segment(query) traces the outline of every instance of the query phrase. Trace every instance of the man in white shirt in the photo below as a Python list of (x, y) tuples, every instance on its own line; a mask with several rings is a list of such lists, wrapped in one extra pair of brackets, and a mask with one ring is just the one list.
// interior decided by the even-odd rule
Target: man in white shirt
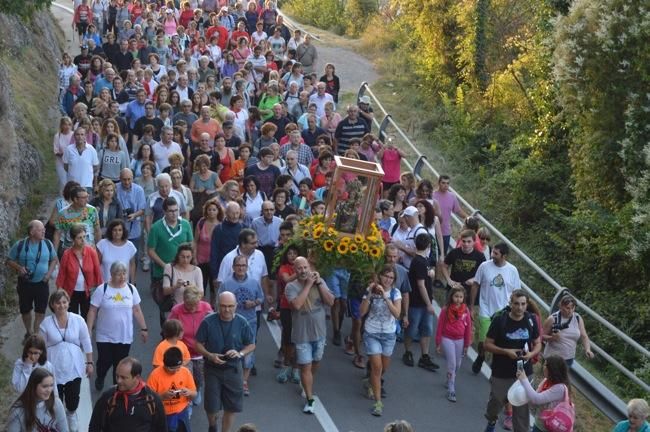
[(312, 103), (316, 104), (317, 108), (316, 114), (319, 118), (325, 116), (325, 104), (328, 102), (332, 102), (334, 105), (334, 101), (332, 95), (326, 92), (326, 83), (320, 81), (317, 85), (317, 93), (310, 96), (309, 101), (310, 105)]
[(155, 161), (162, 171), (170, 165), (168, 158), (173, 153), (182, 153), (181, 145), (173, 141), (173, 128), (166, 126), (161, 129), (161, 142), (156, 142), (153, 146), (153, 152), (155, 157)]
[(269, 304), (273, 304), (273, 297), (270, 292), (270, 287), (266, 262), (263, 253), (257, 249), (258, 242), (256, 232), (248, 227), (241, 230), (238, 239), (238, 246), (227, 254), (224, 257), (220, 265), (217, 280), (218, 285), (222, 284), (224, 280), (232, 275), (233, 261), (239, 255), (247, 256), (248, 261), (248, 268), (247, 273), (249, 277), (260, 282)]
[(92, 194), (97, 172), (99, 167), (99, 159), (96, 151), (91, 145), (86, 142), (86, 131), (82, 126), (75, 130), (74, 135), (75, 145), (67, 146), (66, 150), (63, 155), (64, 168), (67, 173), (67, 181), (76, 181), (87, 190), (90, 195)]
[(484, 360), (484, 343), (490, 324), (492, 316), (509, 304), (511, 295), (514, 290), (521, 288), (521, 282), (517, 268), (506, 260), (510, 248), (504, 243), (498, 243), (492, 249), (491, 260), (483, 262), (478, 268), (475, 277), (465, 282), (472, 285), (470, 299), (471, 305), (475, 305), (475, 300), (479, 295), (478, 331), (478, 355), (472, 366), (472, 372), (478, 373)]
[(287, 163), (287, 165), (280, 170), (281, 174), (291, 175), (293, 181), (291, 185), (293, 191), (295, 195), (299, 195), (299, 190), (298, 186), (301, 180), (305, 178), (312, 178), (308, 167), (298, 162), (298, 153), (294, 150), (289, 150), (286, 154), (285, 158)]
[(413, 206), (408, 206), (400, 215), (401, 218), (403, 216), (409, 230), (404, 240), (400, 241), (393, 238), (392, 242), (402, 253), (401, 258), (402, 264), (405, 268), (409, 268), (413, 257), (416, 253), (415, 243), (414, 238), (421, 232), (428, 232), (419, 221), (417, 208)]

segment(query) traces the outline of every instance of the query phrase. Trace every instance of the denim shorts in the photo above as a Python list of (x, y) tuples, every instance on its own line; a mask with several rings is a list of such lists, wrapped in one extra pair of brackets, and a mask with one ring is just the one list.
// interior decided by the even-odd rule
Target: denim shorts
[(313, 362), (318, 362), (322, 359), (324, 351), (325, 343), (325, 338), (322, 338), (316, 341), (303, 343), (295, 343), (296, 359), (296, 363), (300, 365), (304, 365), (309, 364)]
[(421, 337), (430, 337), (433, 333), (433, 315), (428, 312), (426, 307), (409, 307), (409, 325), (406, 331), (406, 335), (413, 339), (418, 339)]
[(335, 299), (346, 299), (347, 295), (348, 285), (350, 277), (350, 272), (347, 270), (338, 268), (333, 270), (332, 274), (331, 274), (324, 278), (325, 282), (330, 290), (334, 295)]
[(381, 355), (385, 357), (389, 357), (392, 355), (396, 341), (396, 333), (372, 333), (364, 332), (363, 336), (363, 340), (365, 351), (367, 356), (376, 355)]

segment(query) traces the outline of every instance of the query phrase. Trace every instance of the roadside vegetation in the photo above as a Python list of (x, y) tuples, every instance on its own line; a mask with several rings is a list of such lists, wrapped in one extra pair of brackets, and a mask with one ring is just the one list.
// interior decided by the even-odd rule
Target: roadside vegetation
[[(643, 346), (650, 346), (650, 229), (650, 67), (650, 13), (645, 3), (638, 0), (547, 0), (532, 2), (509, 0), (462, 2), (447, 0), (393, 0), (371, 17), (361, 38), (362, 52), (375, 60), (383, 78), (372, 90), (437, 168), (453, 175), (454, 187), (558, 281)], [(592, 338), (647, 383), (650, 379), (650, 363), (595, 322), (585, 319)], [(585, 364), (623, 398), (649, 396), (598, 358)], [(555, 291), (536, 276), (525, 273), (523, 277), (546, 301), (551, 299)]]

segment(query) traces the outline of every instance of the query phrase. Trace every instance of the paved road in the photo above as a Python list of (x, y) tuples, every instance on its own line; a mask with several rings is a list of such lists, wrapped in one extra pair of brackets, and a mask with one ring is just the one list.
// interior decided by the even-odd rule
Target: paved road
[[(485, 423), (482, 416), (489, 391), (487, 380), (482, 376), (474, 376), (469, 369), (469, 360), (465, 362), (457, 383), (458, 404), (451, 404), (445, 398), (445, 372), (433, 373), (416, 368), (408, 368), (400, 362), (403, 346), (398, 344), (391, 367), (386, 376), (386, 389), (389, 396), (385, 399), (384, 416), (378, 419), (369, 414), (371, 402), (362, 395), (361, 380), (364, 372), (352, 366), (351, 359), (339, 347), (327, 346), (321, 368), (316, 378), (315, 392), (321, 402), (316, 416), (302, 414), (303, 401), (298, 392), (298, 386), (293, 384), (279, 384), (274, 380), (278, 370), (272, 366), (279, 343), (279, 329), (277, 325), (264, 322), (260, 330), (257, 352), (258, 376), (250, 379), (251, 396), (245, 399), (244, 412), (237, 416), (236, 424), (253, 422), (266, 432), (321, 431), (380, 431), (385, 423), (397, 418), (407, 419), (420, 431), (481, 431)], [(159, 328), (156, 307), (149, 295), (149, 273), (138, 272), (137, 285), (143, 299), (143, 307), (152, 338), (145, 344), (135, 342), (130, 353), (143, 361), (145, 377), (151, 370), (150, 359), (158, 341)], [(374, 80), (374, 72), (364, 72), (360, 65), (370, 64), (366, 60), (348, 51), (345, 56), (355, 55), (347, 62), (352, 67), (339, 69), (346, 82), (362, 81), (365, 75)], [(79, 51), (69, 26), (70, 15), (67, 10), (54, 6), (52, 11), (65, 32), (69, 50), (74, 53)], [(80, 420), (87, 421), (91, 404), (98, 396), (85, 379), (80, 412)], [(196, 407), (192, 420), (193, 431), (207, 431), (207, 421), (202, 407)], [(335, 47), (323, 47), (321, 60), (340, 63), (342, 49)], [(6, 353), (19, 350), (8, 345), (2, 350)], [(70, 7), (71, 0), (59, 0), (60, 5)], [(16, 329), (20, 329), (20, 319), (11, 324)], [(444, 359), (436, 358), (438, 362), (444, 367)], [(351, 76), (343, 75), (348, 68)], [(331, 54), (339, 58), (328, 58)], [(349, 321), (344, 328), (349, 329)]]
[[(434, 373), (404, 366), (400, 359), (403, 348), (400, 343), (396, 348), (393, 363), (386, 377), (386, 389), (389, 397), (385, 401), (384, 416), (380, 418), (372, 417), (369, 412), (371, 402), (362, 395), (361, 381), (364, 372), (352, 366), (351, 359), (340, 348), (332, 345), (327, 345), (321, 370), (316, 378), (315, 392), (320, 400), (322, 409), (314, 417), (302, 413), (303, 400), (298, 393), (299, 386), (290, 383), (278, 384), (274, 378), (278, 370), (272, 367), (279, 341), (279, 329), (276, 324), (264, 322), (261, 327), (257, 351), (258, 376), (250, 379), (251, 396), (245, 399), (244, 412), (237, 417), (236, 424), (253, 422), (266, 432), (307, 431), (378, 431), (388, 421), (398, 418), (408, 419), (420, 431), (450, 432), (480, 430), (484, 424), (482, 414), (489, 391), (487, 382), (483, 376), (474, 376), (470, 370), (470, 362), (466, 361), (458, 377), (457, 392), (459, 403), (453, 404), (446, 401), (444, 385), (444, 359), (436, 359), (443, 367), (440, 372)], [(159, 327), (157, 317), (157, 309), (148, 292), (149, 273), (138, 272), (137, 285), (143, 299), (143, 308), (151, 337), (147, 344), (135, 342), (130, 353), (143, 362), (145, 377), (151, 370), (151, 360), (153, 351), (158, 341)], [(207, 421), (202, 407), (196, 407), (192, 419), (193, 431), (207, 430)], [(93, 388), (91, 393), (93, 401), (98, 397)]]

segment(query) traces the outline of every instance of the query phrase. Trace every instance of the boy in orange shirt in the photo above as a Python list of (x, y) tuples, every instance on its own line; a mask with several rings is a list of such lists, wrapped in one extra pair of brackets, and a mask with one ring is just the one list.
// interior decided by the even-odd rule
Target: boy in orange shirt
[(152, 363), (153, 367), (155, 368), (163, 366), (163, 355), (170, 347), (176, 347), (180, 349), (182, 354), (183, 365), (187, 366), (191, 359), (189, 351), (185, 343), (181, 340), (183, 336), (183, 327), (181, 322), (175, 319), (171, 319), (164, 322), (162, 329), (163, 340), (158, 344), (154, 352)]
[(147, 385), (161, 397), (166, 415), (168, 431), (173, 432), (180, 430), (191, 432), (190, 420), (189, 416), (190, 412), (190, 404), (197, 394), (196, 387), (191, 373), (187, 368), (183, 366), (183, 356), (179, 347), (171, 347), (163, 354), (163, 367), (158, 367), (153, 370), (147, 381)]

